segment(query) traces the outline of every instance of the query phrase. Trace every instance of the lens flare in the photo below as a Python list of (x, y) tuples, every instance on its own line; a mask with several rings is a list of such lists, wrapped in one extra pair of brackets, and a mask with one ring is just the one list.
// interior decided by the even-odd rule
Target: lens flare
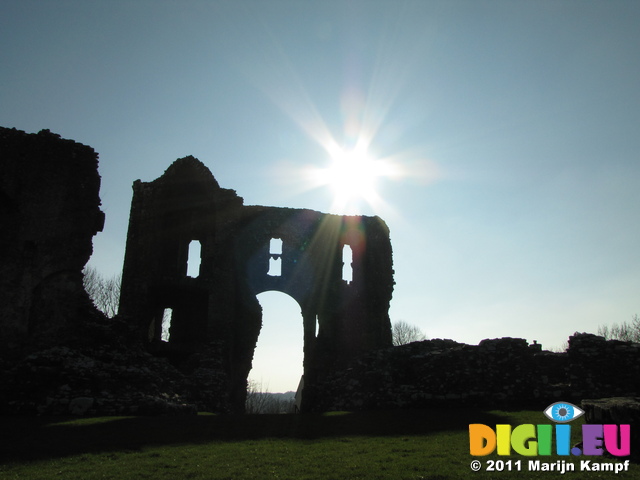
[[(306, 165), (297, 160), (281, 159), (280, 165), (268, 171), (282, 186), (281, 192), (289, 197), (320, 188), (332, 193), (330, 207), (321, 210), (337, 214), (362, 214), (369, 210), (386, 218), (399, 218), (388, 190), (390, 180), (407, 180), (415, 184), (426, 185), (436, 180), (441, 173), (433, 161), (424, 158), (424, 152), (399, 152), (393, 144), (406, 127), (404, 119), (390, 119), (397, 100), (412, 72), (413, 60), (423, 54), (418, 48), (425, 39), (407, 35), (403, 30), (393, 27), (402, 24), (391, 21), (385, 29), (380, 42), (375, 49), (375, 61), (367, 84), (358, 74), (363, 57), (357, 55), (358, 49), (345, 45), (350, 61), (341, 89), (333, 91), (339, 116), (326, 117), (326, 106), (316, 102), (309, 87), (296, 67), (294, 60), (265, 22), (261, 41), (255, 44), (251, 56), (238, 61), (238, 68), (314, 143), (308, 152), (311, 161)], [(396, 20), (412, 16), (411, 9), (400, 9)], [(374, 145), (385, 153), (379, 156), (372, 150)], [(326, 158), (317, 157), (317, 151)]]
[(348, 211), (360, 200), (364, 200), (371, 204), (376, 200), (376, 189), (378, 179), (386, 175), (388, 170), (383, 161), (375, 159), (366, 151), (362, 149), (337, 149), (330, 154), (329, 166), (315, 170), (316, 184), (330, 187), (333, 191), (334, 201), (331, 210), (343, 213), (356, 213)]

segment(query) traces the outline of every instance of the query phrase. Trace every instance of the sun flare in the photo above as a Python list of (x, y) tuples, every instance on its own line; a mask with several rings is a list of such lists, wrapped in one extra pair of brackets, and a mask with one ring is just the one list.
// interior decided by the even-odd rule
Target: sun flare
[(374, 191), (376, 178), (375, 171), (375, 161), (364, 152), (348, 151), (341, 151), (331, 159), (331, 163), (325, 173), (328, 183), (339, 197), (365, 197), (369, 195)]
[(328, 186), (333, 190), (334, 200), (334, 207), (340, 210), (349, 210), (352, 205), (363, 200), (370, 204), (374, 203), (378, 197), (377, 188), (377, 182), (380, 177), (385, 176), (389, 173), (384, 161), (377, 159), (364, 149), (355, 148), (350, 149), (334, 148), (330, 153), (329, 166), (316, 170), (316, 183)]

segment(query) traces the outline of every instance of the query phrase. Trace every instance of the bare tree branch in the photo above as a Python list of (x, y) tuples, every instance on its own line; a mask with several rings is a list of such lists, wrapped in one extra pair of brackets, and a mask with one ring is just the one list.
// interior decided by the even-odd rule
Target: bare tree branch
[(245, 413), (250, 414), (274, 414), (293, 413), (295, 401), (293, 397), (289, 398), (282, 398), (282, 394), (273, 394), (268, 391), (268, 387), (263, 389), (262, 383), (254, 380), (248, 380), (247, 391), (247, 395), (245, 407)]
[(110, 278), (106, 278), (94, 267), (87, 265), (83, 271), (84, 275), (83, 282), (85, 289), (94, 303), (94, 305), (108, 317), (113, 318), (118, 312), (122, 275), (118, 274)]
[(398, 346), (417, 341), (422, 341), (427, 339), (427, 337), (417, 326), (411, 325), (401, 319), (400, 321), (395, 322), (392, 326), (392, 341), (394, 346)]
[(611, 339), (640, 343), (640, 317), (636, 313), (632, 318), (631, 322), (614, 323), (610, 326), (604, 325), (598, 327), (597, 334), (608, 340)]

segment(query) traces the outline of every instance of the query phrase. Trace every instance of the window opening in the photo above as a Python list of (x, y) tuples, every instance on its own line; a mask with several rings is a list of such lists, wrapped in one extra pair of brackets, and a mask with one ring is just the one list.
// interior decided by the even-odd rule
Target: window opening
[(270, 244), (269, 253), (273, 255), (281, 255), (282, 253), (283, 244), (283, 240), (279, 238), (273, 238), (270, 240)]
[(276, 258), (271, 257), (269, 260), (269, 268), (268, 275), (273, 276), (281, 276), (281, 259), (280, 257)]
[(200, 274), (201, 254), (201, 245), (200, 241), (196, 240), (192, 240), (189, 244), (188, 250), (187, 269), (187, 277), (197, 278)]
[(281, 276), (282, 272), (282, 262), (283, 240), (279, 238), (271, 238), (269, 246), (269, 269), (267, 273), (270, 276)]
[(161, 340), (165, 342), (169, 342), (170, 338), (170, 333), (173, 311), (171, 308), (165, 308), (163, 312), (162, 319)]
[(348, 282), (346, 283), (351, 283), (353, 279), (353, 269), (352, 265), (353, 259), (353, 253), (352, 249), (350, 245), (344, 245), (342, 253), (342, 260), (343, 264), (342, 269), (342, 280)]

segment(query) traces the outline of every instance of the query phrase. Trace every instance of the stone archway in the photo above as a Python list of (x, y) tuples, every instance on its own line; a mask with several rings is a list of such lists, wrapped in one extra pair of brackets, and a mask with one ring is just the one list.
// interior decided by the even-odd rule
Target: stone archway
[(262, 309), (262, 325), (254, 352), (249, 378), (261, 384), (262, 388), (274, 393), (291, 391), (295, 392), (303, 372), (304, 355), (303, 350), (303, 328), (301, 307), (293, 298), (286, 294), (276, 291), (261, 292), (257, 297)]

